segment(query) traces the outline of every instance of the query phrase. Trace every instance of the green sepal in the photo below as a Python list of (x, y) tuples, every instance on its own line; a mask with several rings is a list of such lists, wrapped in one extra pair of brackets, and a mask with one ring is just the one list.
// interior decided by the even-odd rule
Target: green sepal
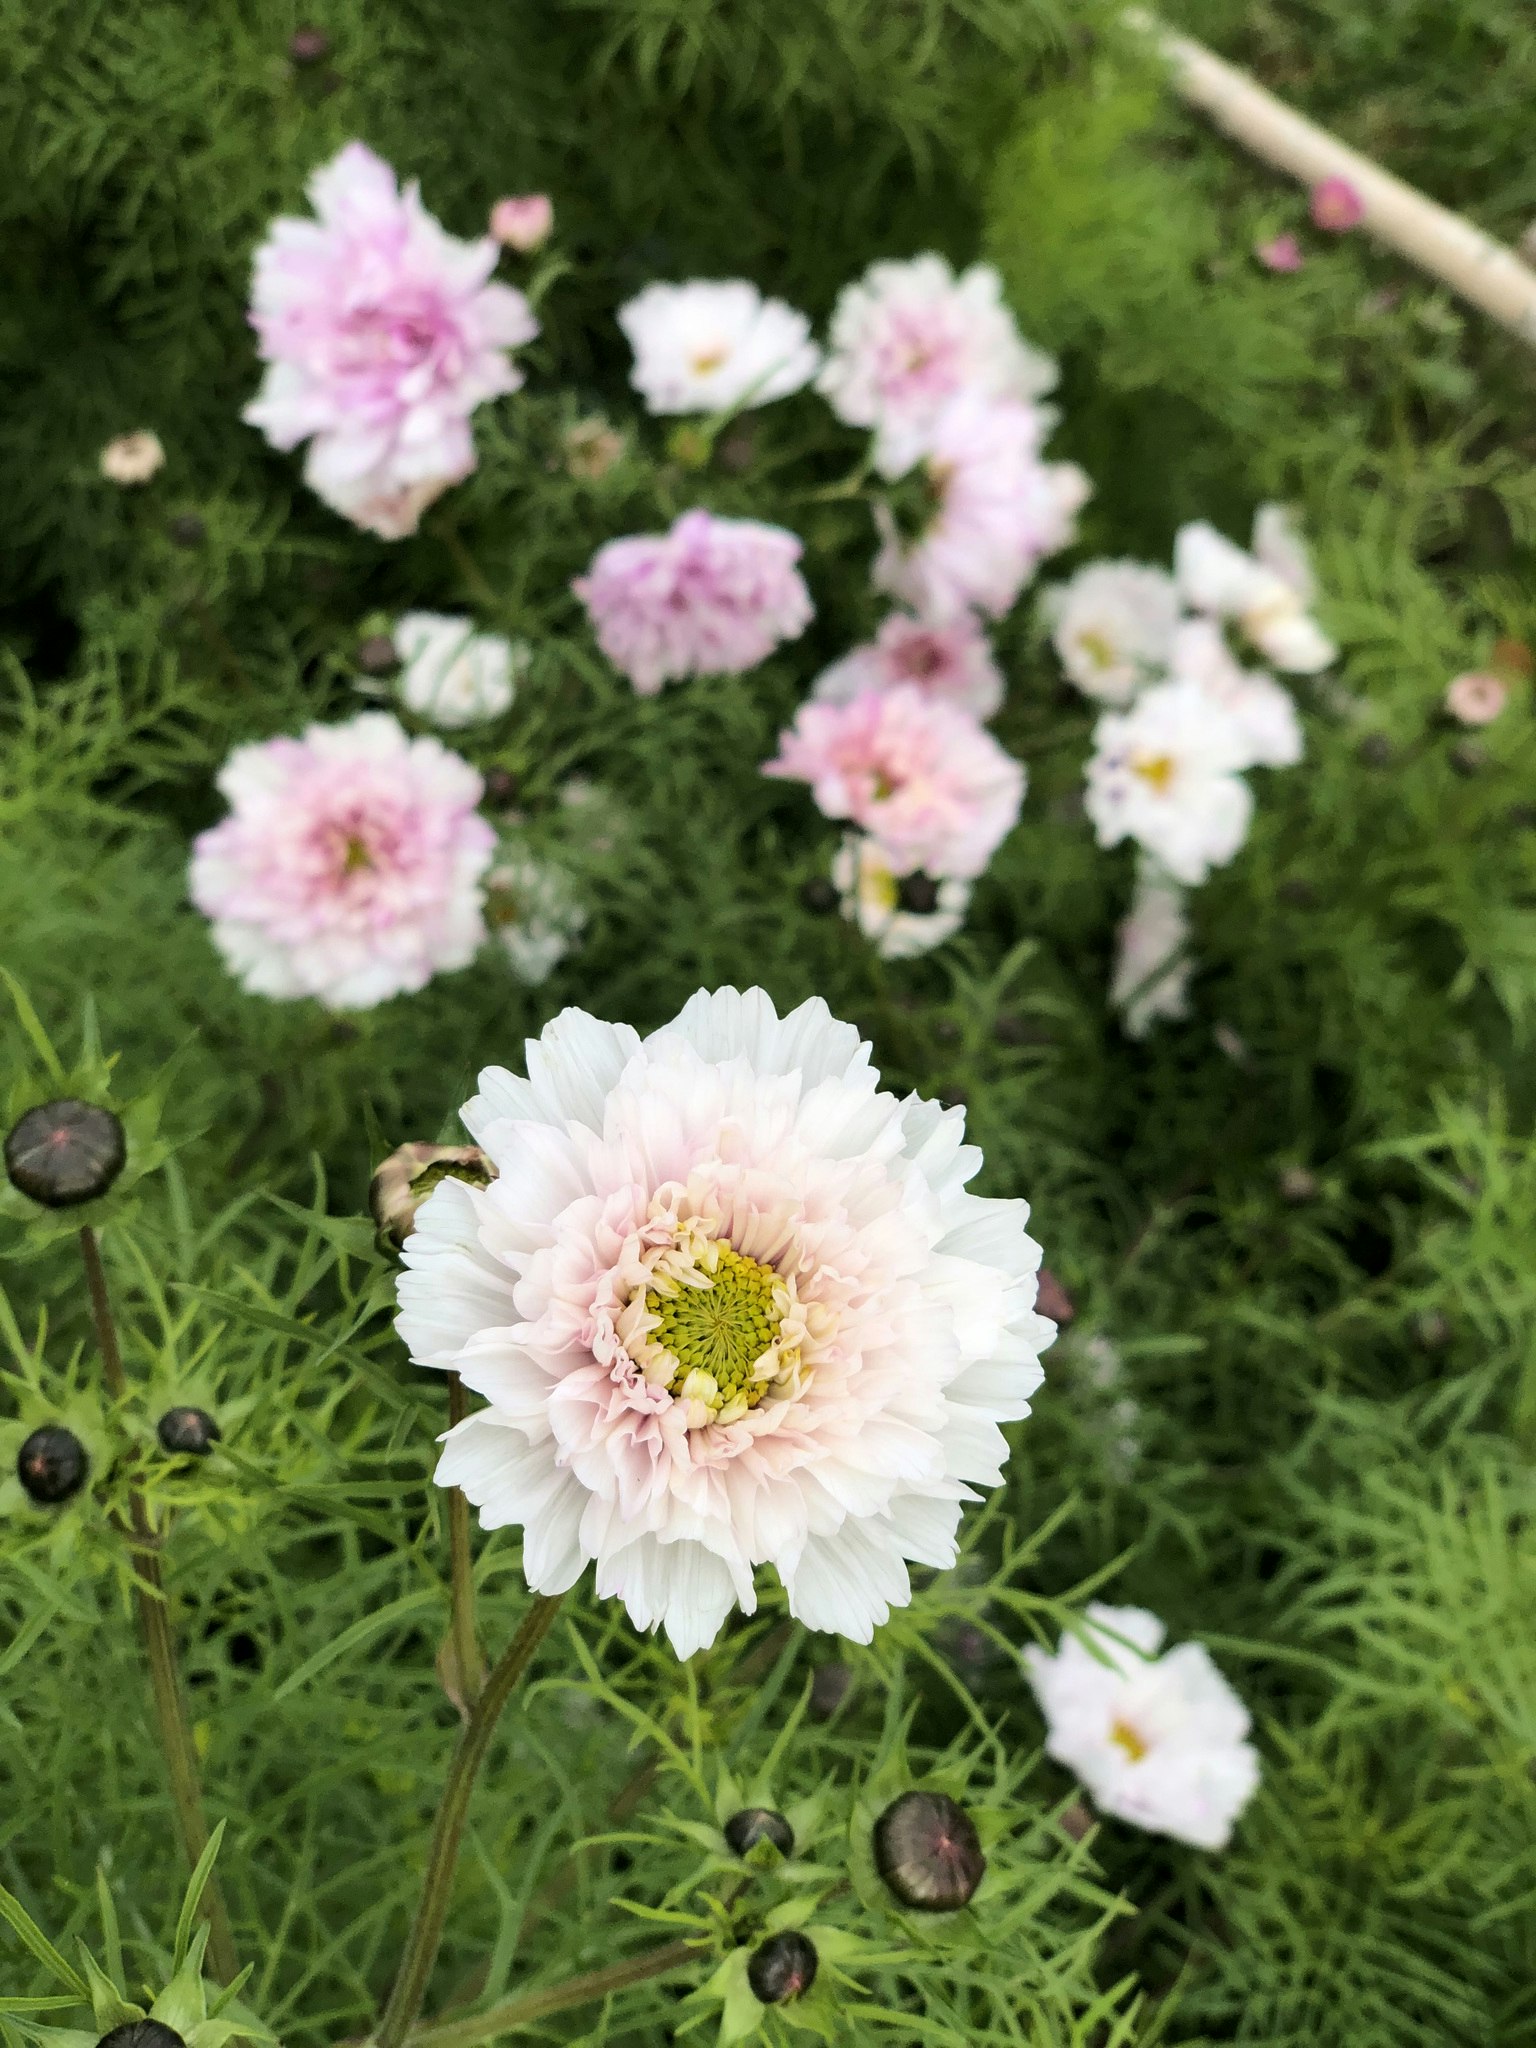
[(209, 1934), (208, 1924), (204, 1922), (193, 1937), (182, 1965), (151, 2006), (149, 2017), (162, 2023), (187, 2039), (207, 2017), (206, 1992), (202, 1977), (202, 1962)]
[(104, 2033), (121, 2024), (142, 2019), (146, 2016), (143, 2008), (130, 2002), (101, 1967), (83, 1942), (79, 1943), (82, 1964), (89, 1987), (94, 2016), (99, 2032)]

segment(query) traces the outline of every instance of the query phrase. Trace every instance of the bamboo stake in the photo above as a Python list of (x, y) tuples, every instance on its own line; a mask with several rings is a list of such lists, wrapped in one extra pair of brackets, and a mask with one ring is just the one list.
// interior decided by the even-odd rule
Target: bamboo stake
[(1128, 9), (1124, 20), (1151, 40), (1169, 64), (1176, 91), (1255, 155), (1311, 188), (1330, 176), (1346, 179), (1363, 202), (1362, 226), (1529, 343), (1536, 347), (1536, 273), (1513, 250), (1483, 232), (1462, 216), (1434, 202), (1301, 115), (1196, 40), (1170, 30), (1146, 9)]

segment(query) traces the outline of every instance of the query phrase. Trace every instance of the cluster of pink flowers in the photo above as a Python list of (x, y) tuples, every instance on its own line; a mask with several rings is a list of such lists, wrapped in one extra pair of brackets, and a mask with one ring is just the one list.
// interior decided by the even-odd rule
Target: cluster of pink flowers
[(754, 521), (722, 519), (696, 508), (677, 520), (667, 534), (631, 536), (605, 544), (573, 589), (586, 607), (601, 649), (642, 695), (656, 694), (666, 681), (692, 675), (736, 674), (757, 666), (781, 643), (799, 636), (814, 615), (811, 600), (797, 566), (803, 547), (797, 537), (784, 529)]
[(450, 236), (423, 207), (414, 183), (401, 192), (392, 169), (362, 144), (353, 142), (313, 176), (308, 189), (316, 219), (279, 218), (256, 255), (251, 319), (268, 369), (260, 392), (243, 416), (281, 450), (309, 441), (305, 480), (326, 503), (358, 525), (391, 540), (414, 532), (423, 509), (477, 465), (470, 418), (482, 402), (517, 389), (523, 380), (507, 352), (535, 338), (539, 327), (522, 293), (490, 280), (500, 251), (493, 237), (467, 243)]

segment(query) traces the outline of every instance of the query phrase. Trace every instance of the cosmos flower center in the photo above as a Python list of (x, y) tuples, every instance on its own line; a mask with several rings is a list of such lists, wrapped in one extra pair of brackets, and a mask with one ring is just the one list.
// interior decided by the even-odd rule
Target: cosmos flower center
[(1106, 634), (1093, 629), (1082, 629), (1077, 636), (1078, 647), (1097, 668), (1107, 669), (1114, 665), (1117, 655), (1115, 647)]
[(735, 1249), (727, 1240), (710, 1239), (693, 1271), (670, 1283), (663, 1281), (646, 1291), (646, 1309), (658, 1319), (650, 1338), (676, 1361), (667, 1389), (675, 1398), (703, 1402), (717, 1419), (756, 1407), (780, 1369), (776, 1347), (783, 1318), (782, 1286), (773, 1268)]
[(1167, 754), (1136, 754), (1131, 761), (1132, 771), (1142, 778), (1159, 795), (1166, 793), (1175, 776), (1176, 766), (1174, 758)]
[(707, 375), (721, 368), (729, 358), (730, 350), (726, 343), (716, 342), (697, 351), (691, 358), (691, 367), (697, 375)]
[(1117, 1718), (1111, 1723), (1110, 1740), (1120, 1748), (1131, 1763), (1139, 1763), (1149, 1754), (1149, 1746), (1132, 1726), (1123, 1719)]
[(904, 667), (907, 674), (919, 681), (930, 681), (945, 667), (945, 652), (934, 636), (920, 635), (913, 638), (904, 653)]

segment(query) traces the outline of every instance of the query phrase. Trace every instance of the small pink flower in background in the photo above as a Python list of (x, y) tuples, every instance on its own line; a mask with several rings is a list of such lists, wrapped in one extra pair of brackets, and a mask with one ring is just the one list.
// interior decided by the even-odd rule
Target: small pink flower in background
[(641, 695), (655, 695), (667, 680), (693, 675), (734, 674), (754, 668), (780, 644), (801, 634), (814, 615), (811, 599), (797, 567), (803, 546), (796, 535), (757, 521), (720, 519), (699, 508), (682, 515), (665, 535), (634, 535), (605, 544), (572, 588), (586, 607), (601, 649)]
[(1329, 176), (1312, 188), (1310, 207), (1312, 221), (1319, 229), (1337, 233), (1347, 232), (1360, 225), (1365, 213), (1364, 202), (1355, 186), (1343, 176)]
[(1287, 232), (1255, 245), (1254, 254), (1262, 266), (1276, 273), (1296, 273), (1304, 267), (1305, 259), (1299, 240), (1295, 234)]
[(984, 871), (993, 853), (1017, 821), (1025, 789), (1025, 769), (967, 714), (909, 684), (888, 690), (867, 689), (847, 703), (808, 702), (781, 737), (778, 755), (764, 766), (765, 775), (809, 783), (818, 808), (830, 819), (849, 819), (879, 839), (894, 874), (922, 871), (934, 878), (973, 879)]
[(873, 641), (856, 647), (817, 678), (812, 694), (820, 702), (845, 703), (865, 689), (892, 689), (907, 683), (978, 718), (988, 718), (1001, 707), (1005, 686), (984, 631), (969, 613), (946, 625), (932, 624), (895, 611), (882, 624)]
[(99, 457), (100, 472), (105, 479), (121, 486), (136, 486), (150, 481), (165, 463), (165, 451), (157, 435), (147, 429), (115, 437), (104, 446)]
[(1485, 726), (1501, 715), (1508, 701), (1508, 685), (1501, 677), (1489, 673), (1469, 672), (1457, 676), (1448, 687), (1445, 698), (1445, 708), (1451, 717), (1465, 726)]
[(545, 193), (504, 197), (496, 202), (491, 211), (489, 225), (491, 235), (500, 243), (520, 253), (531, 253), (547, 241), (553, 229), (554, 215), (552, 201)]
[(971, 608), (996, 617), (1008, 611), (1042, 559), (1068, 545), (1075, 534), (1075, 515), (1092, 491), (1088, 479), (1075, 464), (1042, 462), (1039, 453), (1051, 415), (1017, 401), (988, 401), (966, 394), (949, 401), (921, 440), (921, 460), (935, 504), (929, 524), (911, 541), (900, 535), (888, 507), (876, 508), (884, 544), (872, 571), (873, 582), (930, 621), (951, 622)]
[(498, 257), (493, 239), (465, 242), (448, 235), (422, 205), (414, 183), (401, 192), (389, 165), (355, 141), (313, 175), (307, 188), (317, 219), (277, 219), (256, 255), (251, 320), (268, 367), (260, 392), (242, 416), (285, 451), (308, 439), (305, 481), (329, 506), (356, 524), (391, 540), (414, 532), (423, 509), (477, 466), (469, 419), (481, 402), (518, 389), (524, 379), (507, 352), (537, 336), (539, 326), (522, 294), (490, 279)]
[(410, 739), (392, 715), (368, 711), (340, 725), (312, 725), (302, 734), (237, 748), (217, 778), (232, 814), (195, 840), (190, 871), (191, 900), (213, 922), (213, 939), (231, 972), (251, 992), (281, 999), (314, 996), (331, 1009), (361, 1009), (423, 986), (438, 972), (466, 966), (485, 938), (483, 878), (495, 852), (495, 833), (476, 811), (484, 787), (479, 773), (433, 738)]

